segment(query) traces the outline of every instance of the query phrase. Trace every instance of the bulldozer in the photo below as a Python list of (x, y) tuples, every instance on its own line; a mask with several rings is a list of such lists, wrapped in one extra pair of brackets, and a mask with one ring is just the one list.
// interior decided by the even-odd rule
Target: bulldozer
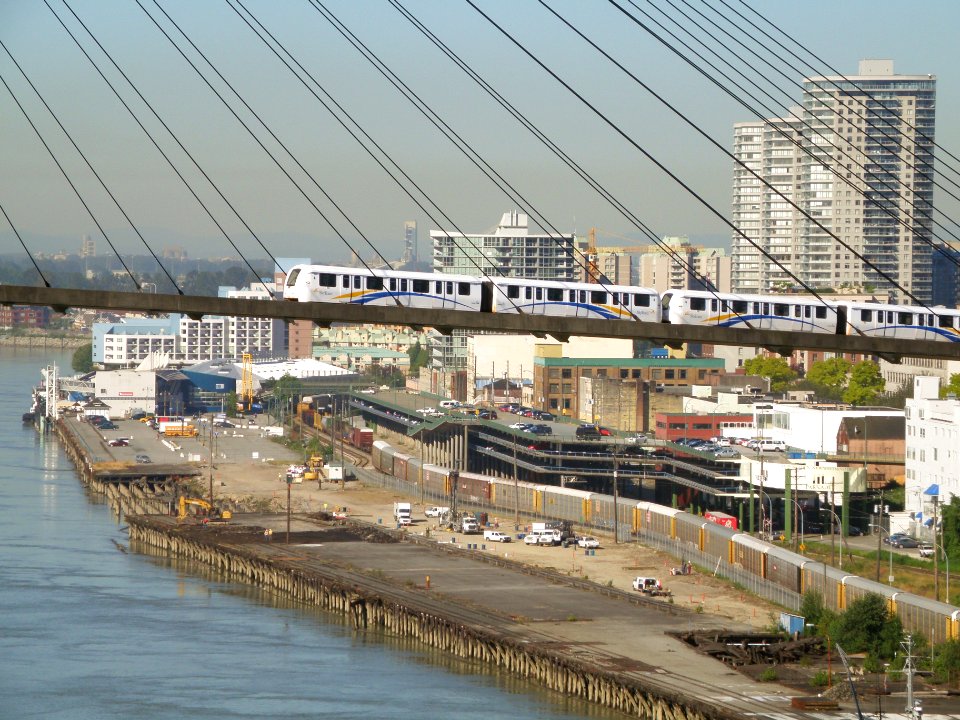
[(211, 505), (208, 501), (198, 498), (190, 498), (180, 495), (178, 503), (178, 522), (187, 519), (187, 505), (193, 505), (205, 509), (208, 514), (204, 519), (204, 523), (222, 523), (229, 522), (232, 518), (232, 513), (228, 510), (218, 510)]

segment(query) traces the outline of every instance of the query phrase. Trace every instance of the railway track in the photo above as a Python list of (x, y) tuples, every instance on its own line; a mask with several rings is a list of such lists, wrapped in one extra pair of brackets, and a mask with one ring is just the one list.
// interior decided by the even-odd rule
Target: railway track
[(319, 438), (327, 441), (337, 454), (342, 454), (345, 460), (349, 460), (356, 468), (366, 468), (372, 460), (370, 455), (348, 444), (338, 437), (326, 432), (319, 428), (312, 427), (301, 422), (297, 421), (296, 426), (301, 437)]

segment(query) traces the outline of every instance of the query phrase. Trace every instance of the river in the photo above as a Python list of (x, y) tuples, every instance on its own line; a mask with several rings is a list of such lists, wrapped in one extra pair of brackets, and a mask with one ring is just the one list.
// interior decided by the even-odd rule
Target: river
[(0, 717), (84, 720), (174, 718), (210, 720), (326, 717), (384, 719), (444, 718), (450, 720), (612, 718), (621, 716), (552, 694), (498, 673), (466, 665), (403, 641), (368, 632), (355, 632), (337, 617), (298, 607), (256, 589), (217, 581), (202, 568), (129, 552), (122, 523), (100, 499), (88, 495), (55, 438), (21, 425), (21, 414), (29, 409), (29, 389), (40, 381), (40, 367), (55, 362), (69, 375), (70, 353), (0, 348), (0, 394), (7, 409), (0, 417), (0, 682)]

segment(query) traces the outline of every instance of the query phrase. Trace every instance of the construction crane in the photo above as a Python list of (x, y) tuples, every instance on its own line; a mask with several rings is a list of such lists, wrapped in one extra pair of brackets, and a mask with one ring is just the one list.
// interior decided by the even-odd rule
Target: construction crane
[(243, 353), (242, 358), (241, 388), (240, 399), (241, 408), (243, 412), (251, 411), (254, 399), (253, 390), (253, 386), (252, 353)]

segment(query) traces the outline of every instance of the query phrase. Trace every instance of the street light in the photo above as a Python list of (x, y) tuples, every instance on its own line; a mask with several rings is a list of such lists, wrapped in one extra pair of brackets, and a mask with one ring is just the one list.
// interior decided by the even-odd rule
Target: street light
[[(893, 547), (892, 543), (888, 543), (889, 547), (889, 567), (888, 582), (892, 587), (894, 580), (892, 554)], [(885, 532), (889, 539), (890, 531), (878, 524), (873, 523), (869, 523), (869, 526), (877, 528), (880, 532)], [(878, 562), (879, 560), (879, 554), (878, 556)]]
[[(835, 511), (831, 508), (827, 509), (831, 516), (831, 535), (833, 535), (833, 528), (835, 527), (840, 535), (839, 564), (839, 569), (843, 569), (843, 544), (845, 539), (842, 533), (842, 525), (839, 517)], [(836, 523), (834, 526), (834, 520)]]

